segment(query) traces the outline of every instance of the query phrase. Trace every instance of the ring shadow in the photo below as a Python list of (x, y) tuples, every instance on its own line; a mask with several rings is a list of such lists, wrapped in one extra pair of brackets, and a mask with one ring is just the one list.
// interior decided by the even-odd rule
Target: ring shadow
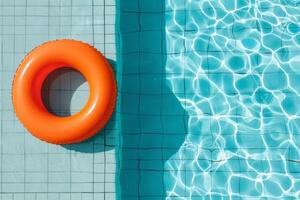
[(119, 147), (120, 157), (117, 170), (119, 177), (118, 192), (117, 197), (121, 199), (165, 199), (167, 195), (166, 192), (166, 184), (168, 184), (164, 177), (166, 171), (164, 165), (180, 148), (185, 139), (186, 133), (187, 116), (181, 104), (169, 88), (167, 84), (165, 67), (166, 62), (165, 17), (165, 4), (163, 0), (147, 1), (149, 0), (120, 0), (118, 9), (119, 21), (117, 32), (121, 46), (119, 46), (119, 62), (121, 66), (122, 75), (121, 90), (121, 130), (120, 137), (121, 143)]
[[(79, 111), (85, 104), (87, 100), (83, 97), (88, 97), (88, 92), (89, 88), (86, 80), (80, 72), (69, 67), (65, 67), (54, 71), (47, 77), (43, 83), (42, 88), (42, 99), (45, 106), (49, 112), (57, 116), (64, 117), (70, 116), (75, 113)], [(94, 153), (99, 152), (108, 151), (114, 148), (114, 144), (107, 143), (105, 138), (114, 133), (104, 127), (99, 133), (87, 140), (83, 142), (74, 144), (62, 145), (64, 148), (84, 153)], [(113, 127), (115, 122), (113, 114), (107, 126)], [(115, 61), (109, 60), (112, 66), (115, 66)], [(75, 103), (71, 100), (75, 98)]]

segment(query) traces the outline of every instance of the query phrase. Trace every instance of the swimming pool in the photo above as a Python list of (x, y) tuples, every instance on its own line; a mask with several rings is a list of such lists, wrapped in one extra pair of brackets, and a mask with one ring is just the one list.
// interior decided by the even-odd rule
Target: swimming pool
[[(44, 200), (149, 199), (214, 199), (252, 200), (257, 199), (300, 199), (300, 160), (299, 107), (297, 103), (300, 99), (300, 29), (299, 25), (300, 0), (292, 0), (116, 0), (0, 0), (0, 64), (0, 133), (0, 199), (7, 200)], [(18, 65), (26, 53), (43, 42), (61, 38), (71, 38), (81, 40), (93, 45), (107, 57), (114, 66), (117, 79), (119, 96), (115, 114), (101, 134), (82, 144), (61, 146), (46, 144), (31, 136), (18, 121), (14, 114), (11, 103), (11, 81)], [(88, 85), (80, 74), (72, 72), (59, 77), (49, 89), (54, 94), (48, 103), (55, 108), (54, 112), (59, 115), (69, 115), (80, 110), (89, 94)]]
[(196, 0), (187, 1), (179, 0), (165, 1), (119, 1), (119, 22), (120, 50), (119, 63), (122, 67), (122, 87), (121, 114), (122, 126), (119, 163), (119, 194), (121, 198), (157, 199), (298, 199), (300, 186), (299, 171), (299, 109), (297, 103), (299, 99), (299, 58), (300, 37), (299, 18), (300, 9), (299, 1), (282, 0), (272, 1), (266, 0), (260, 1), (248, 0), (234, 1)]

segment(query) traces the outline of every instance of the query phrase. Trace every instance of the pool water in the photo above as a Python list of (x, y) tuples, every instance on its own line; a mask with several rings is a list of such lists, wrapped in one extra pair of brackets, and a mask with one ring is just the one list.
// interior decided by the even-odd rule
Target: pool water
[(213, 0), (156, 0), (152, 1), (140, 0), (119, 0), (117, 30), (119, 43), (118, 52), (118, 63), (122, 70), (121, 81), (121, 130), (117, 152), (118, 162), (118, 197), (125, 199), (283, 199), (300, 199), (300, 193), (300, 106), (300, 0), (237, 0), (233, 1)]

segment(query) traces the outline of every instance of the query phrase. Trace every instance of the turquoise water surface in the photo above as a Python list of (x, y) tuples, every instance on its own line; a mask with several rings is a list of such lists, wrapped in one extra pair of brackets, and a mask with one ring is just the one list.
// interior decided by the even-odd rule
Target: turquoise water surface
[(117, 36), (120, 41), (118, 63), (122, 67), (121, 84), (121, 129), (118, 156), (118, 174), (120, 178), (118, 185), (118, 196), (124, 199), (292, 199), (300, 199), (300, 105), (300, 1), (296, 0), (184, 0), (121, 0), (118, 4), (118, 15)]

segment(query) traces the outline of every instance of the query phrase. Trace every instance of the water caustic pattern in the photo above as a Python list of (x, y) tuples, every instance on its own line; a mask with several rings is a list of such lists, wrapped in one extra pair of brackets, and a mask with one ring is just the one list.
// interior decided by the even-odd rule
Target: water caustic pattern
[(166, 161), (164, 178), (167, 199), (300, 199), (300, 69), (300, 1), (294, 0), (229, 0), (166, 0), (166, 46), (167, 52), (166, 65), (167, 79), (173, 92), (180, 102), (189, 118), (187, 126), (187, 134), (184, 141), (177, 152)]

